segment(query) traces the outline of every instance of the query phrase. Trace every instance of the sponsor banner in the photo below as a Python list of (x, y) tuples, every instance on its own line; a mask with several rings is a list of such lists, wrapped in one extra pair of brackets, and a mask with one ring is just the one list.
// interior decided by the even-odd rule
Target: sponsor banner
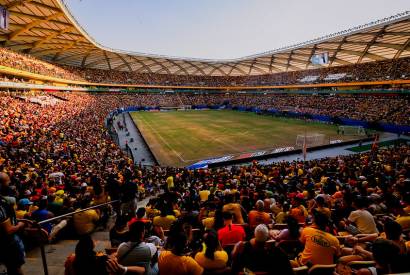
[(237, 159), (243, 159), (252, 157), (252, 153), (244, 153), (246, 154), (242, 154), (234, 158)]
[(269, 153), (269, 154), (273, 154), (278, 153), (291, 151), (296, 149), (294, 148), (296, 147), (291, 146), (287, 147), (277, 148), (273, 150), (270, 152)]
[(257, 157), (261, 157), (267, 155), (284, 152), (295, 150), (295, 148), (293, 147), (284, 147), (280, 148), (276, 148), (271, 151), (262, 151), (246, 153), (234, 156), (232, 155), (225, 156), (217, 158), (209, 159), (200, 161), (191, 165), (186, 168), (190, 169), (194, 169), (207, 168), (209, 164), (212, 164), (224, 162), (231, 160), (251, 159)]
[(209, 159), (200, 161), (191, 165), (186, 168), (191, 169), (207, 168), (209, 164), (217, 163), (222, 162), (224, 162), (232, 159), (234, 157), (231, 155), (227, 155), (229, 156), (225, 156), (217, 158)]
[(330, 144), (336, 144), (344, 142), (341, 140), (330, 140)]
[(262, 156), (266, 154), (266, 151), (258, 151), (260, 152), (256, 152), (251, 155), (251, 157), (255, 157)]

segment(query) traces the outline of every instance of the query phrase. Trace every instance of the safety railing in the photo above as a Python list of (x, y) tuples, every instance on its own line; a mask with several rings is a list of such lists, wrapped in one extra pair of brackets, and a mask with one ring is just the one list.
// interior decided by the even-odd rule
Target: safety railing
[(65, 214), (37, 222), (29, 221), (32, 225), (32, 228), (36, 228), (38, 231), (38, 235), (37, 237), (39, 241), (40, 250), (41, 254), (43, 270), (45, 275), (48, 275), (48, 268), (45, 249), (45, 245), (47, 244), (48, 239), (43, 235), (47, 235), (43, 230), (41, 225), (52, 222), (55, 222), (62, 219), (67, 218), (79, 213), (94, 209), (96, 209), (109, 205), (115, 204), (120, 202), (120, 200), (116, 200), (108, 202), (92, 206)]

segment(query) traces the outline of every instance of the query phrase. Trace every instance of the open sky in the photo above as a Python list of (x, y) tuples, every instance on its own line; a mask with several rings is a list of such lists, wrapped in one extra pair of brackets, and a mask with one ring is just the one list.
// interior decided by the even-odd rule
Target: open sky
[(399, 13), (410, 9), (410, 0), (64, 0), (73, 14), (90, 35), (103, 45), (113, 48), (138, 52), (183, 57), (222, 59), (236, 58), (254, 54), (305, 41)]

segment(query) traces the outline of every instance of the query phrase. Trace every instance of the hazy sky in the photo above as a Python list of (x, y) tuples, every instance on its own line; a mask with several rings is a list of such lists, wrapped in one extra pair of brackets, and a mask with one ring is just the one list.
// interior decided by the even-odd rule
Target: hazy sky
[(242, 57), (305, 41), (399, 13), (410, 9), (410, 0), (64, 0), (76, 18), (92, 37), (102, 44), (112, 48), (147, 53), (184, 57), (227, 59)]

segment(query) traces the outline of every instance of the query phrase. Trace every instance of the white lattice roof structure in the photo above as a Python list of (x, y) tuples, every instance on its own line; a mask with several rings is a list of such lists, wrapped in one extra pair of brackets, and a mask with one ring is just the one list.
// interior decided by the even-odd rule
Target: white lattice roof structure
[(21, 51), (42, 59), (59, 64), (69, 65), (97, 69), (180, 75), (235, 76), (258, 75), (318, 68), (311, 64), (310, 60), (313, 55), (327, 52), (329, 56), (329, 63), (323, 66), (336, 66), (400, 58), (410, 56), (410, 12), (404, 12), (400, 14), (361, 26), (302, 43), (259, 54), (236, 59), (222, 60), (179, 58), (167, 56), (129, 52), (108, 48), (95, 41), (80, 25), (71, 14), (62, 0), (0, 0), (0, 4), (8, 9), (10, 13), (10, 23), (8, 31), (0, 31), (0, 42), (2, 46), (17, 51)]

